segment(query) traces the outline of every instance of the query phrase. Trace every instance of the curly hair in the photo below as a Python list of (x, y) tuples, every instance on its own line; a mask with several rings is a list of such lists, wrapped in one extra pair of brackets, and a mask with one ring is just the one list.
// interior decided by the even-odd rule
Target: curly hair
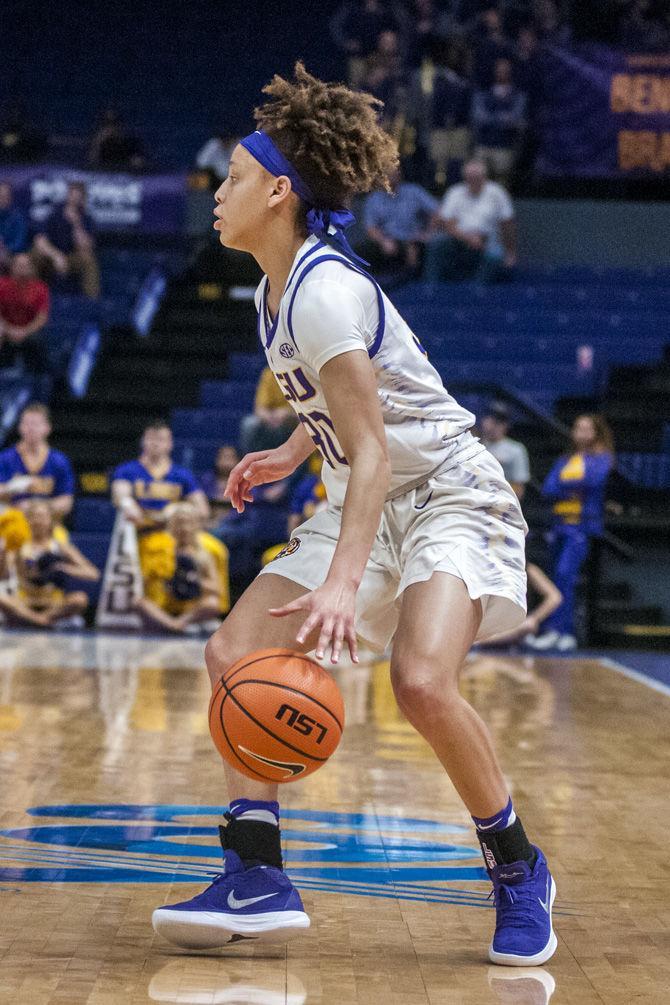
[(377, 117), (384, 104), (370, 94), (353, 91), (342, 84), (323, 82), (308, 73), (301, 61), (295, 64), (293, 80), (287, 80), (277, 75), (263, 89), (269, 100), (253, 111), (257, 126), (269, 135), (281, 151), (291, 162), (312, 191), (318, 208), (331, 209), (347, 205), (353, 196), (379, 188), (390, 190), (390, 177), (398, 165), (398, 151), (395, 141), (381, 127)]

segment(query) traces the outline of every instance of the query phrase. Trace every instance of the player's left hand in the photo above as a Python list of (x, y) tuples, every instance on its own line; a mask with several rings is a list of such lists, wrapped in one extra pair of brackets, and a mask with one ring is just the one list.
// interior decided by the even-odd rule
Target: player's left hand
[(320, 629), (315, 652), (318, 659), (322, 659), (328, 646), (331, 645), (331, 664), (338, 664), (344, 641), (348, 646), (353, 663), (359, 662), (355, 624), (355, 605), (356, 589), (349, 584), (327, 580), (322, 586), (277, 609), (270, 609), (269, 613), (274, 617), (285, 617), (299, 611), (306, 612), (306, 617), (296, 636), (297, 643), (303, 645), (312, 632)]

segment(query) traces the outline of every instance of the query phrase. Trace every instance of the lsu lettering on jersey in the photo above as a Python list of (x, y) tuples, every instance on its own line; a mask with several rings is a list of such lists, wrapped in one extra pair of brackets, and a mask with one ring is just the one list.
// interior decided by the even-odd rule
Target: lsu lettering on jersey
[(343, 505), (350, 469), (337, 438), (318, 374), (327, 361), (345, 352), (361, 349), (368, 353), (375, 371), (392, 472), (389, 499), (424, 481), (433, 472), (451, 462), (458, 463), (485, 450), (467, 431), (474, 425), (475, 417), (450, 396), (412, 331), (370, 275), (316, 236), (310, 236), (299, 249), (274, 322), (270, 319), (267, 305), (268, 279), (264, 277), (255, 293), (259, 335), (269, 364), (283, 393), (324, 458), (322, 476), (330, 503)]

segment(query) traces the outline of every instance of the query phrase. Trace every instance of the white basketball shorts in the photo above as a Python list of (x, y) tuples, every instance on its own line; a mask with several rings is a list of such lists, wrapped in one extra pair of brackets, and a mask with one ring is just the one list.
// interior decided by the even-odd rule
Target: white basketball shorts
[[(377, 535), (357, 594), (356, 625), (358, 636), (374, 650), (385, 651), (396, 630), (403, 591), (416, 582), (428, 581), (436, 571), (446, 572), (463, 580), (472, 599), (481, 599), (483, 615), (477, 638), (480, 642), (518, 626), (526, 614), (525, 536), (527, 529), (516, 495), (505, 480), (501, 466), (484, 447), (480, 453), (433, 475), (425, 483), (385, 503)], [(342, 509), (329, 505), (296, 529), (288, 545), (260, 573), (280, 575), (308, 589), (316, 589), (326, 577), (339, 538)]]

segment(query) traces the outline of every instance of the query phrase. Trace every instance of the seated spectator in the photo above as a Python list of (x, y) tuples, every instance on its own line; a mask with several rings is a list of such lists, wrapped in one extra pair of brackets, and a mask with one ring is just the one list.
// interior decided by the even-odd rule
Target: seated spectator
[(516, 643), (531, 643), (539, 630), (540, 625), (556, 611), (563, 599), (560, 591), (539, 566), (531, 562), (527, 562), (526, 569), (528, 584), (528, 613), (524, 621), (513, 630), (494, 637), (488, 641), (485, 645), (508, 645)]
[(465, 55), (462, 43), (454, 40), (446, 40), (438, 37), (432, 40), (430, 48), (431, 62), (422, 69), (419, 75), (420, 93), (416, 95), (421, 142), (428, 151), (430, 159), (434, 167), (436, 185), (443, 186), (449, 177), (452, 162), (457, 162), (459, 171), (470, 150), (470, 117), (472, 98), (472, 88), (466, 76), (467, 71)]
[(202, 520), (208, 519), (209, 511), (206, 497), (192, 472), (172, 462), (173, 439), (170, 427), (164, 421), (156, 420), (145, 428), (141, 442), (141, 451), (138, 459), (122, 463), (113, 471), (111, 488), (113, 504), (133, 523), (141, 530), (150, 530), (164, 527), (168, 517), (168, 506), (172, 503), (187, 501), (192, 503)]
[(89, 162), (93, 168), (110, 171), (140, 171), (146, 167), (146, 161), (140, 139), (127, 128), (117, 110), (110, 108), (104, 112), (100, 123), (92, 139), (89, 154)]
[(449, 189), (433, 222), (434, 229), (445, 231), (447, 236), (436, 236), (426, 246), (423, 275), (426, 281), (475, 279), (483, 284), (508, 279), (516, 263), (516, 229), (513, 206), (507, 191), (498, 184), (487, 180), (486, 164), (474, 159), (464, 166), (464, 182)]
[[(221, 587), (215, 561), (210, 551), (203, 547), (200, 538), (200, 515), (192, 503), (179, 503), (171, 507), (167, 523), (166, 548), (155, 553), (151, 560), (147, 555), (143, 563), (144, 596), (137, 601), (137, 608), (146, 627), (157, 628), (181, 635), (191, 626), (219, 620), (221, 613)], [(214, 627), (209, 623), (208, 631)]]
[(20, 361), (29, 373), (36, 375), (46, 370), (46, 353), (41, 334), (49, 319), (50, 297), (47, 285), (37, 278), (31, 257), (25, 253), (15, 254), (11, 261), (9, 276), (0, 276), (0, 370), (15, 365)]
[[(287, 526), (287, 533), (289, 539), (299, 526), (314, 515), (317, 511), (327, 506), (326, 493), (321, 477), (323, 459), (319, 453), (315, 452), (309, 459), (308, 465), (309, 471), (296, 485), (291, 496)], [(273, 545), (264, 551), (261, 564), (264, 566), (274, 559), (289, 545), (284, 541), (279, 544)]]
[(55, 208), (44, 222), (42, 229), (35, 237), (32, 250), (39, 269), (62, 276), (76, 274), (79, 278), (84, 295), (96, 299), (100, 294), (100, 281), (98, 264), (95, 254), (94, 223), (86, 211), (87, 193), (86, 186), (80, 182), (71, 182), (68, 187), (65, 203)]
[(473, 99), (472, 124), (475, 142), (475, 157), (482, 160), (489, 165), (498, 181), (506, 181), (512, 169), (526, 123), (526, 96), (517, 89), (513, 81), (513, 67), (510, 59), (498, 59), (495, 65), (493, 85), (489, 89), (476, 92)]
[(237, 136), (230, 136), (226, 131), (209, 138), (197, 154), (195, 160), (197, 168), (208, 173), (210, 177), (212, 187), (217, 188), (228, 177), (229, 164), (232, 153), (239, 140)]
[(5, 106), (0, 117), (0, 160), (5, 163), (22, 163), (36, 161), (46, 156), (48, 147), (46, 136), (30, 120), (22, 100), (10, 100)]
[(280, 388), (272, 371), (266, 367), (260, 375), (257, 387), (253, 415), (245, 417), (241, 422), (240, 437), (241, 453), (244, 454), (261, 450), (272, 449), (284, 443), (294, 428), (297, 420), (293, 411)]
[[(34, 403), (26, 406), (21, 413), (18, 429), (19, 439), (16, 445), (0, 452), (0, 502), (23, 508), (28, 502), (36, 499), (48, 500), (54, 517), (58, 523), (71, 512), (74, 500), (75, 478), (69, 459), (62, 453), (50, 447), (49, 438), (52, 430), (49, 410), (43, 404)], [(66, 537), (63, 528), (57, 526), (56, 531)]]
[(397, 138), (402, 154), (403, 147), (402, 142), (408, 111), (409, 78), (403, 61), (399, 35), (396, 31), (386, 30), (380, 34), (375, 49), (367, 58), (364, 76), (361, 84), (362, 89), (372, 94), (382, 102), (381, 119), (384, 128)]
[(412, 275), (419, 269), (422, 246), (427, 241), (431, 221), (438, 208), (438, 201), (419, 185), (403, 181), (399, 169), (391, 180), (392, 192), (375, 191), (367, 196), (364, 209), (364, 221), (367, 239), (359, 250), (360, 255), (371, 263), (372, 268), (382, 271)]
[(13, 192), (12, 186), (7, 182), (0, 182), (0, 271), (7, 269), (13, 255), (26, 250), (27, 245), (28, 225), (25, 215), (14, 205)]
[(491, 4), (479, 14), (474, 30), (471, 34), (473, 54), (473, 75), (476, 87), (487, 90), (494, 83), (495, 77), (495, 67), (498, 59), (512, 59), (513, 51), (512, 43), (506, 36), (504, 31), (502, 15), (495, 5)]
[(298, 482), (291, 497), (288, 527), (289, 536), (304, 522), (309, 519), (319, 510), (325, 508), (327, 504), (325, 488), (321, 476), (323, 460), (319, 452), (314, 452), (309, 461), (309, 473)]
[(217, 452), (213, 470), (205, 473), (201, 478), (200, 483), (209, 503), (211, 516), (209, 522), (209, 527), (216, 527), (231, 511), (232, 505), (229, 499), (225, 497), (225, 491), (230, 473), (240, 459), (240, 455), (236, 447), (229, 445), (222, 445)]
[(508, 407), (503, 402), (492, 402), (481, 420), (481, 442), (501, 465), (506, 479), (513, 489), (520, 501), (523, 499), (527, 485), (530, 481), (530, 472), (528, 452), (524, 445), (508, 436), (510, 425), (510, 417)]
[(68, 586), (68, 578), (94, 582), (99, 580), (100, 572), (71, 542), (61, 540), (55, 532), (54, 515), (48, 500), (33, 499), (26, 504), (25, 512), (31, 532), (31, 540), (22, 545), (15, 557), (7, 553), (0, 538), (0, 577), (5, 578), (14, 571), (18, 584), (18, 594), (0, 592), (0, 609), (9, 623), (16, 626), (50, 627), (83, 627), (82, 615), (88, 605), (88, 597), (84, 591), (71, 591)]
[(430, 58), (433, 42), (443, 34), (443, 25), (442, 14), (435, 0), (413, 0), (410, 6), (409, 17), (409, 31), (407, 61), (411, 67), (420, 67), (426, 58)]
[(361, 84), (366, 70), (366, 60), (374, 52), (380, 35), (387, 30), (394, 31), (401, 27), (402, 18), (397, 9), (390, 10), (389, 5), (382, 0), (344, 0), (337, 9), (330, 22), (330, 32), (335, 44), (347, 60), (348, 83), (355, 88)]

